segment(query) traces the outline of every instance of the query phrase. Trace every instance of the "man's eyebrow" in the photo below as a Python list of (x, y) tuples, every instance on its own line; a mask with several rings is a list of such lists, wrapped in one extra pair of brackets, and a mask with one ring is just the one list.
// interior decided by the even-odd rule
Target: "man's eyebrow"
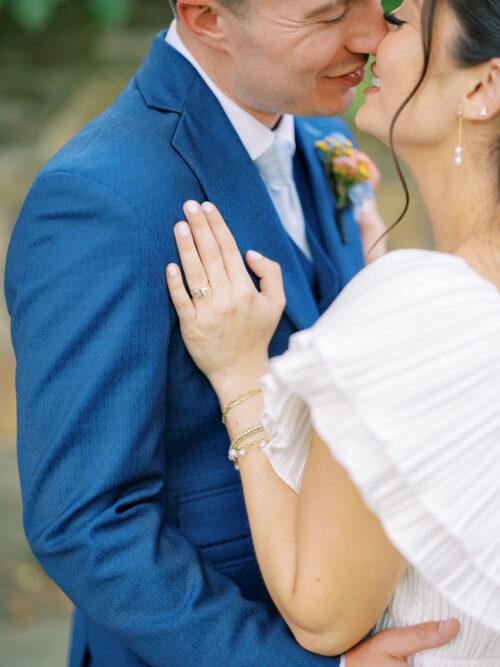
[(325, 14), (339, 4), (343, 0), (330, 0), (330, 1), (314, 9), (306, 14), (304, 18), (307, 20), (313, 19), (317, 17)]

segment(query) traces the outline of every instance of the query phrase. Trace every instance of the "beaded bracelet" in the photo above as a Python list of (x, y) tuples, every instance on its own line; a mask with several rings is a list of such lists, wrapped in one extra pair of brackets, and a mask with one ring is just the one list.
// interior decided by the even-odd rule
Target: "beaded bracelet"
[(249, 427), (243, 430), (231, 443), (231, 447), (238, 448), (238, 445), (246, 439), (251, 436), (261, 432), (265, 431), (264, 427), (260, 423)]

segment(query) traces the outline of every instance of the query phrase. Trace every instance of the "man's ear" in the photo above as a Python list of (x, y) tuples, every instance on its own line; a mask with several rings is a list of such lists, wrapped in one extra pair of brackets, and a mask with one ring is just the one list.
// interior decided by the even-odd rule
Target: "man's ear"
[(474, 86), (467, 95), (464, 105), (464, 117), (469, 120), (488, 120), (495, 117), (500, 114), (500, 58), (494, 58), (475, 69), (478, 74), (474, 82)]
[(177, 5), (178, 17), (179, 21), (198, 39), (209, 47), (220, 49), (225, 37), (223, 29), (223, 21), (221, 21), (221, 7), (213, 0), (204, 0), (204, 3), (199, 0), (179, 0)]

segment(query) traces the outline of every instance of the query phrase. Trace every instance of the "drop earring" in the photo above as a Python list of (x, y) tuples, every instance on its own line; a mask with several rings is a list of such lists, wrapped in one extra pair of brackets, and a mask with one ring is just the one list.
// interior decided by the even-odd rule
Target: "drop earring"
[(480, 109), (480, 117), (482, 118), (486, 118), (488, 115), (488, 110), (486, 106), (482, 106)]
[(463, 127), (463, 111), (460, 107), (457, 112), (459, 120), (458, 140), (458, 144), (456, 148), (455, 147), (454, 162), (455, 166), (458, 167), (462, 166), (463, 162), (463, 149), (462, 145)]

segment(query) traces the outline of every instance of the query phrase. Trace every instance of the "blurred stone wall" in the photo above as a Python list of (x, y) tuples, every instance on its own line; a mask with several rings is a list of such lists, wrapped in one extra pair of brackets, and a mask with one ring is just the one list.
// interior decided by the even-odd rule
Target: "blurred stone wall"
[[(9, 238), (27, 190), (36, 174), (45, 161), (90, 119), (106, 107), (124, 87), (145, 55), (156, 32), (169, 23), (171, 19), (162, 0), (149, 6), (138, 17), (131, 28), (100, 33), (87, 24), (83, 29), (77, 23), (56, 25), (45, 34), (28, 36), (0, 29), (0, 264), (3, 270)], [(23, 534), (15, 445), (15, 363), (10, 342), (9, 321), (2, 288), (0, 299), (0, 508), (0, 638), (0, 667), (61, 667), (65, 664), (71, 606), (63, 594), (44, 574), (32, 556)]]

